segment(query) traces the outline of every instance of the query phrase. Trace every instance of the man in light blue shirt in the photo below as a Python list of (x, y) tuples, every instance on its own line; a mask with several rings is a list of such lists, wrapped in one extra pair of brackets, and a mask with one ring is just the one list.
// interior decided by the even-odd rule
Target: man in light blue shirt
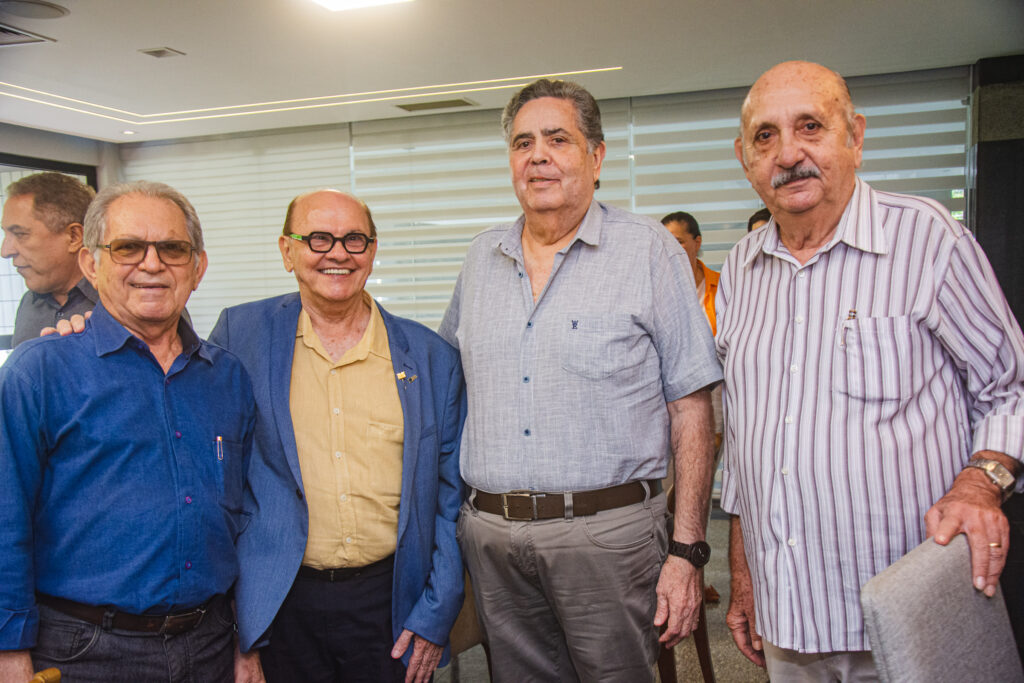
[[(593, 198), (605, 152), (599, 112), (592, 96), (577, 84), (540, 80), (514, 95), (503, 116), (514, 188), (524, 212), (518, 221), (485, 231), (474, 239), (439, 333), (460, 349), (470, 402), (462, 447), (462, 476), (472, 489), (459, 521), (460, 542), (475, 588), (477, 608), (489, 643), (495, 680), (652, 680), (658, 640), (656, 627), (666, 625), (661, 641), (672, 645), (696, 627), (707, 548), (704, 532), (713, 461), (710, 388), (722, 378), (685, 252), (658, 222), (598, 203)], [(659, 487), (673, 456), (678, 490), (671, 556), (666, 560), (665, 498)]]

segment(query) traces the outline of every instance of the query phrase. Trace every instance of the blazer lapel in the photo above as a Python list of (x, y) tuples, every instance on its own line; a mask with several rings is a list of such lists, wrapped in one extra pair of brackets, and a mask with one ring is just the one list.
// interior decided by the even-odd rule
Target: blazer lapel
[(409, 352), (408, 341), (394, 317), (378, 305), (388, 334), (389, 346), (399, 396), (403, 411), (403, 422), (404, 426), (401, 499), (398, 524), (398, 536), (400, 540), (407, 526), (414, 493), (413, 489), (414, 475), (418, 454), (422, 421), (422, 405), (421, 392), (425, 390), (426, 382), (418, 379), (417, 367)]
[(288, 295), (271, 313), (272, 321), (269, 354), (270, 389), (273, 405), (273, 413), (281, 443), (281, 447), (297, 484), (304, 493), (290, 409), (290, 390), (292, 365), (298, 318), (301, 311), (301, 303), (298, 294)]

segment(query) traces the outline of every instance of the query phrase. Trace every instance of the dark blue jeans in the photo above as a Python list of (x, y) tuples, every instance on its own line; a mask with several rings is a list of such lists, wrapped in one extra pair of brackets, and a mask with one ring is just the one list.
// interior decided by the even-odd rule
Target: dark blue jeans
[(40, 604), (40, 628), (36, 647), (30, 652), (36, 670), (52, 667), (60, 669), (63, 683), (136, 683), (140, 682), (165, 683), (230, 683), (233, 679), (234, 629), (233, 616), (229, 599), (216, 599), (200, 624), (189, 632), (173, 636), (128, 631), (116, 629), (105, 631), (99, 626), (72, 617)]

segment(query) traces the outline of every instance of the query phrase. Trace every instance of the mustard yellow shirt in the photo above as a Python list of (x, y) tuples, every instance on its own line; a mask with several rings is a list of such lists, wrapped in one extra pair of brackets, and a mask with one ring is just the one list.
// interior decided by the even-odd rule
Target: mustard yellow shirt
[(303, 564), (319, 569), (363, 566), (391, 555), (396, 549), (403, 448), (403, 415), (383, 320), (373, 299), (364, 293), (371, 308), (370, 320), (361, 341), (336, 362), (331, 360), (305, 311), (299, 316), (290, 385), (290, 407), (304, 488), (309, 511), (309, 531)]

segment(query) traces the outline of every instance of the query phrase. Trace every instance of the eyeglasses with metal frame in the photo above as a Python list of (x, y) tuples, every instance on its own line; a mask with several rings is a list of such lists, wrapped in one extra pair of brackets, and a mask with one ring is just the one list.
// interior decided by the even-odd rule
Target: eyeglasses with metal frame
[(146, 257), (150, 246), (154, 247), (160, 261), (166, 266), (185, 265), (191, 261), (193, 252), (198, 251), (190, 242), (182, 240), (172, 240), (152, 241), (125, 238), (113, 240), (109, 243), (98, 247), (108, 250), (114, 263), (125, 265), (134, 265), (143, 261)]
[(370, 243), (376, 242), (376, 239), (360, 232), (350, 232), (340, 237), (335, 236), (330, 233), (317, 231), (306, 235), (291, 233), (288, 236), (296, 240), (305, 242), (311, 251), (318, 253), (326, 253), (331, 251), (336, 243), (340, 242), (347, 253), (355, 255), (365, 253)]

